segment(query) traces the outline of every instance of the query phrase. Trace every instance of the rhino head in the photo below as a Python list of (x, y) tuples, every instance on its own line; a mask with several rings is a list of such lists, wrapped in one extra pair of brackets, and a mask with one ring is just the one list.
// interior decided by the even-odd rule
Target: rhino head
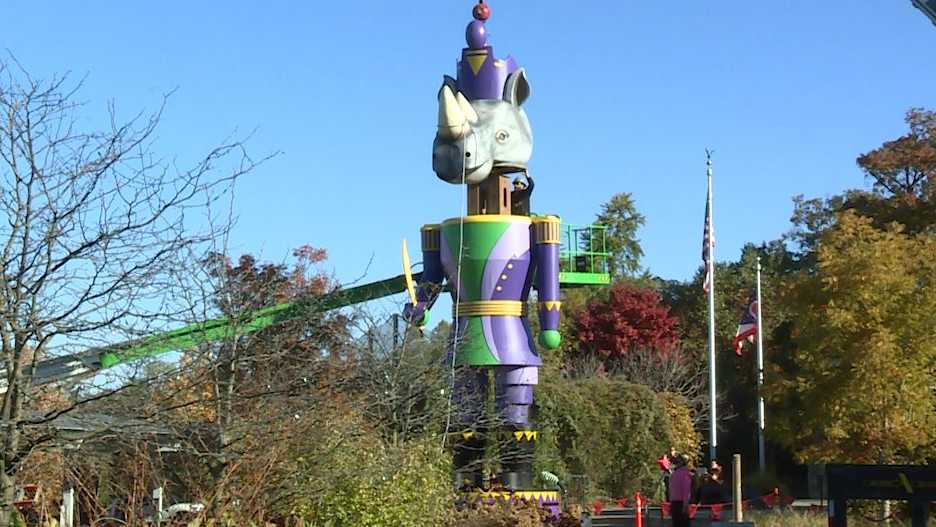
[(439, 179), (452, 184), (479, 184), (492, 174), (500, 174), (525, 170), (532, 153), (532, 131), (522, 105), (531, 94), (531, 89), (523, 69), (518, 69), (507, 77), (502, 99), (482, 99), (469, 102), (462, 93), (457, 90), (454, 78), (446, 77), (439, 93), (439, 119), (437, 132), (433, 145), (433, 169)]

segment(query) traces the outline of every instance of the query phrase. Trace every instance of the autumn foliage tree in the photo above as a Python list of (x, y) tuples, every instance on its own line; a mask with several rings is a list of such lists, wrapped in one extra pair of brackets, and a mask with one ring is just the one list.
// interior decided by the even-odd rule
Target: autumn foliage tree
[(817, 198), (807, 199), (801, 196), (794, 197), (793, 229), (784, 237), (802, 250), (801, 258), (807, 267), (813, 264), (818, 242), (823, 233), (837, 223), (837, 215), (849, 210), (871, 219), (877, 228), (886, 228), (889, 223), (900, 223), (907, 233), (932, 232), (936, 222), (936, 112), (917, 108), (908, 111), (905, 117), (909, 132), (896, 139), (889, 141), (857, 158), (857, 164), (872, 184), (871, 189), (852, 189), (826, 199)]
[(936, 254), (936, 238), (926, 234), (907, 235), (897, 223), (886, 229), (875, 229), (872, 219), (848, 212), (819, 240), (816, 272), (802, 273), (791, 283), (783, 302), (800, 307), (791, 332), (791, 356), (774, 358), (775, 369), (768, 378), (773, 416), (773, 433), (803, 461), (874, 463), (921, 462), (936, 455), (936, 392), (932, 389), (936, 367), (936, 266), (931, 255)]
[[(223, 236), (228, 226), (218, 200), (230, 191), (231, 184), (255, 165), (239, 141), (217, 146), (186, 168), (155, 148), (162, 109), (124, 119), (113, 106), (93, 119), (78, 95), (80, 85), (58, 75), (45, 80), (32, 76), (14, 59), (0, 59), (0, 242), (3, 263), (0, 276), (0, 527), (11, 526), (12, 503), (24, 461), (36, 450), (52, 448), (52, 434), (36, 431), (56, 418), (92, 402), (87, 398), (74, 397), (49, 407), (32, 382), (40, 361), (127, 339), (139, 338), (165, 326), (187, 321), (186, 288), (180, 285), (180, 277), (188, 276), (191, 265)], [(91, 399), (101, 400), (120, 390), (101, 382)], [(103, 128), (92, 127), (89, 122), (103, 123)]]
[[(337, 312), (325, 312), (318, 303), (337, 286), (318, 266), (328, 257), (326, 251), (305, 245), (294, 251), (292, 264), (261, 262), (252, 255), (243, 255), (234, 263), (222, 255), (213, 255), (206, 263), (207, 272), (215, 287), (212, 299), (215, 310), (232, 321), (231, 335), (185, 352), (180, 374), (171, 379), (159, 395), (161, 406), (177, 409), (169, 414), (179, 429), (198, 430), (197, 434), (186, 434), (187, 448), (204, 462), (194, 466), (208, 468), (206, 473), (191, 472), (185, 476), (193, 494), (202, 493), (215, 510), (223, 510), (234, 499), (239, 499), (238, 511), (261, 511), (289, 490), (267, 485), (282, 478), (273, 476), (296, 445), (301, 445), (315, 428), (326, 426), (319, 416), (340, 413), (346, 401), (340, 389), (349, 377), (350, 340), (347, 315)], [(239, 321), (249, 321), (256, 310), (291, 302), (297, 311), (294, 317), (254, 331), (241, 325)]]
[(886, 142), (880, 147), (858, 157), (857, 163), (873, 181), (874, 189), (879, 195), (886, 197), (895, 197), (908, 201), (932, 200), (936, 191), (936, 112), (913, 108), (907, 112), (905, 119), (910, 132), (894, 140)]
[(574, 335), (581, 351), (605, 359), (621, 358), (633, 349), (649, 349), (661, 351), (674, 350), (678, 343), (677, 321), (670, 313), (659, 292), (649, 288), (621, 282), (609, 288), (606, 295), (598, 297), (589, 302), (583, 310), (572, 314)]

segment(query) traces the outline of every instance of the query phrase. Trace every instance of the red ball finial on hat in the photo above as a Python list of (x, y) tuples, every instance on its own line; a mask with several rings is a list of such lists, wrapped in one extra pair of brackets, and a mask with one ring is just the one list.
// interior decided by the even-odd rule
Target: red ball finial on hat
[(473, 17), (477, 20), (482, 21), (486, 21), (490, 17), (491, 11), (488, 5), (483, 0), (479, 0), (479, 2), (473, 9)]

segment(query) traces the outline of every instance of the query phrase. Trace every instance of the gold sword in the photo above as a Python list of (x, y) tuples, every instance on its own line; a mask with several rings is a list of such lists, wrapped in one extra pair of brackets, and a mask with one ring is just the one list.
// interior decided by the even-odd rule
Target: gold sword
[(415, 307), (417, 303), (417, 298), (415, 290), (415, 287), (411, 271), (411, 266), (405, 237), (402, 242), (402, 261), (404, 276), (408, 293), (412, 304)]

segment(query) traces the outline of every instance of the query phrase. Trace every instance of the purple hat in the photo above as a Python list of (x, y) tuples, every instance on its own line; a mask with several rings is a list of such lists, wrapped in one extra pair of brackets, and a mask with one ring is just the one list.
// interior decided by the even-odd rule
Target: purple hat
[(462, 50), (462, 59), (458, 62), (457, 85), (458, 90), (462, 92), (468, 100), (487, 99), (502, 99), (504, 88), (508, 75), (520, 68), (510, 55), (505, 60), (498, 59), (494, 56), (493, 47), (488, 45), (487, 41), (488, 35), (485, 24), (490, 15), (490, 10), (485, 1), (481, 0), (473, 9), (474, 20), (467, 25), (466, 34), (467, 47)]

